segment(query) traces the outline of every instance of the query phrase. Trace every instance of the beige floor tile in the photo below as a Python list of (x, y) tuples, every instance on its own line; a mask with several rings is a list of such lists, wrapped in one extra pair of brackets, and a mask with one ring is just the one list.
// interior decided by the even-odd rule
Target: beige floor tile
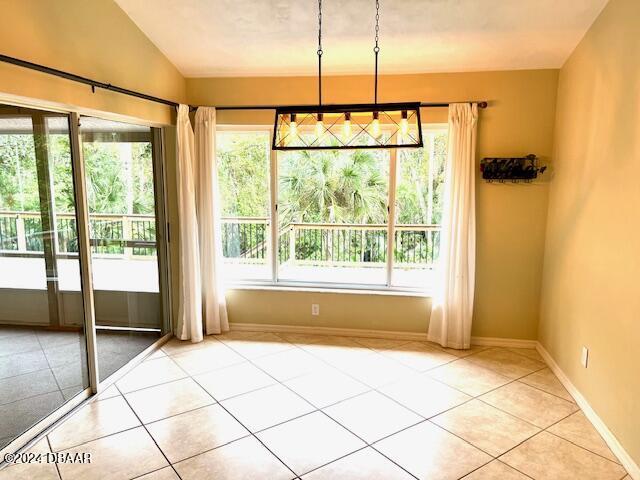
[(205, 347), (183, 353), (178, 354), (171, 357), (176, 363), (181, 368), (190, 375), (195, 375), (203, 373), (247, 361), (245, 359), (222, 342), (214, 341), (209, 341)]
[(411, 342), (401, 346), (389, 349), (379, 351), (384, 355), (405, 365), (417, 371), (422, 372), (434, 368), (452, 361), (457, 360), (456, 356), (448, 354), (440, 349), (433, 348), (424, 343), (416, 342)]
[(0, 470), (0, 480), (59, 480), (58, 473), (55, 464), (41, 463), (22, 463), (14, 465), (8, 466)]
[(277, 381), (250, 363), (246, 362), (235, 365), (192, 377), (217, 400), (220, 401), (274, 384)]
[[(50, 480), (59, 480), (56, 468), (54, 464), (40, 463), (33, 462), (33, 457), (16, 457), (12, 464), (6, 466), (0, 470), (0, 480), (31, 480), (35, 479)], [(24, 451), (28, 454), (45, 454), (51, 452), (47, 438), (44, 437)]]
[(166, 467), (136, 478), (135, 480), (180, 480), (176, 473), (172, 467)]
[(340, 369), (347, 365), (359, 362), (366, 361), (367, 359), (376, 355), (374, 351), (357, 343), (350, 339), (345, 339), (333, 344), (324, 343), (319, 343), (308, 345), (303, 345), (302, 348), (321, 360), (326, 363)]
[(88, 403), (82, 407), (48, 435), (53, 451), (58, 451), (82, 444), (89, 441), (139, 426), (140, 422), (123, 397), (118, 396), (102, 400)]
[(411, 342), (408, 340), (399, 340), (380, 338), (354, 337), (353, 340), (362, 345), (369, 348), (374, 349), (387, 349), (401, 346)]
[(506, 349), (512, 352), (519, 354), (529, 358), (540, 362), (545, 363), (542, 357), (535, 348), (516, 348), (510, 347)]
[(372, 391), (338, 403), (323, 410), (331, 417), (343, 426), (367, 442), (372, 443), (423, 420), (420, 416), (403, 407), (396, 402), (377, 392)]
[(120, 395), (120, 393), (118, 389), (117, 389), (115, 385), (110, 385), (110, 386), (103, 390), (99, 393), (92, 399), (89, 401), (97, 401), (102, 400)]
[(459, 391), (434, 380), (423, 374), (419, 374), (393, 384), (388, 385), (380, 389), (381, 392), (389, 396), (403, 405), (426, 418), (434, 416), (463, 403), (473, 398)]
[(479, 397), (483, 401), (493, 406), (509, 413), (541, 428), (545, 428), (578, 410), (575, 404), (520, 382), (514, 382)]
[(579, 411), (550, 427), (548, 431), (584, 448), (619, 464), (619, 461), (587, 418), (582, 411)]
[(191, 341), (187, 340), (182, 341), (174, 337), (164, 344), (160, 349), (163, 352), (167, 355), (173, 355), (195, 350), (205, 347), (208, 344), (203, 341), (201, 342), (192, 343)]
[(453, 480), (461, 477), (491, 460), (491, 457), (460, 439), (428, 421), (419, 424), (380, 441), (373, 445), (375, 449), (402, 466), (413, 475), (422, 480)]
[(146, 361), (152, 360), (166, 356), (168, 355), (160, 348), (149, 355), (143, 360)]
[(268, 480), (290, 480), (296, 476), (272, 454), (253, 437), (244, 438), (178, 463), (174, 465), (182, 480), (201, 480), (205, 479), (226, 480), (244, 480), (263, 479)]
[(543, 363), (512, 352), (503, 348), (491, 348), (470, 356), (469, 355), (468, 360), (502, 375), (512, 379), (516, 379), (524, 376), (541, 369), (545, 366)]
[(363, 383), (373, 388), (377, 388), (382, 386), (415, 375), (414, 370), (394, 360), (388, 358), (380, 354), (369, 355), (341, 365), (337, 368)]
[(175, 463), (208, 450), (218, 447), (249, 434), (249, 432), (220, 406), (216, 404), (188, 412), (149, 424), (147, 428), (149, 432), (171, 463)]
[(464, 359), (461, 359), (436, 368), (427, 372), (430, 377), (434, 378), (471, 396), (478, 396), (506, 384), (512, 380), (491, 370), (482, 367)]
[(253, 360), (254, 364), (271, 376), (282, 382), (326, 367), (326, 364), (319, 360), (314, 356), (299, 348), (294, 348), (259, 357)]
[(256, 331), (242, 331), (232, 330), (221, 334), (219, 334), (214, 336), (206, 337), (207, 338), (215, 339), (219, 341), (228, 342), (239, 340), (244, 340), (258, 338), (264, 336), (266, 332)]
[(536, 479), (543, 480), (571, 480), (575, 479), (588, 480), (618, 480), (625, 475), (624, 469), (619, 465), (581, 448), (567, 441), (546, 432), (542, 432), (501, 457), (501, 461)]
[(334, 480), (338, 479), (351, 480), (411, 480), (414, 478), (398, 466), (370, 447), (358, 451), (313, 471), (303, 476), (303, 480)]
[(448, 431), (462, 438), (476, 447), (495, 457), (500, 455), (539, 432), (540, 429), (526, 422), (514, 417), (478, 400), (473, 400), (430, 419), (431, 421)]
[(287, 349), (294, 348), (294, 346), (277, 335), (270, 333), (266, 333), (261, 335), (242, 339), (224, 340), (226, 345), (247, 359), (253, 359), (261, 356), (279, 352)]
[(187, 374), (169, 357), (164, 357), (142, 363), (135, 368), (116, 383), (119, 390), (123, 393), (128, 393), (132, 391), (176, 380), (187, 377)]
[(573, 398), (564, 387), (558, 379), (548, 367), (544, 369), (519, 379), (519, 381), (560, 397), (568, 401), (575, 402)]
[(274, 385), (226, 400), (220, 403), (244, 425), (253, 432), (255, 432), (313, 411), (313, 406), (282, 385)]
[(499, 461), (500, 460), (495, 460), (476, 470), (463, 478), (462, 480), (527, 480), (531, 478), (529, 477)]
[(278, 336), (291, 343), (300, 345), (317, 343), (325, 341), (329, 341), (332, 337), (325, 335), (299, 334), (297, 333), (277, 333), (277, 337)]
[(72, 454), (77, 453), (91, 453), (91, 463), (62, 463), (58, 464), (62, 480), (111, 480), (130, 479), (159, 469), (168, 465), (163, 455), (143, 427), (140, 427), (99, 439), (66, 451)]
[(366, 446), (362, 441), (321, 412), (315, 412), (266, 430), (258, 434), (258, 438), (279, 458), (298, 475), (302, 475), (314, 469)]
[(435, 348), (439, 348), (446, 352), (459, 358), (464, 358), (469, 356), (480, 352), (490, 348), (485, 346), (473, 345), (468, 349), (463, 349), (445, 348), (440, 346), (436, 344), (428, 343)]
[(191, 410), (215, 403), (214, 399), (200, 386), (191, 377), (136, 391), (125, 395), (126, 399), (144, 424), (148, 423)]
[(317, 408), (323, 408), (327, 406), (354, 396), (367, 391), (369, 387), (358, 381), (332, 368), (328, 368), (285, 382), (285, 384)]

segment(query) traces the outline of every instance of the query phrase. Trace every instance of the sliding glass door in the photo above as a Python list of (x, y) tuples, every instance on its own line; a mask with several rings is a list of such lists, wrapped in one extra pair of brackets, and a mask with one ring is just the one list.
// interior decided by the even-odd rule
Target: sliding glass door
[(5, 105), (0, 105), (0, 450), (27, 431), (44, 428), (42, 420), (55, 412), (69, 400), (90, 387), (96, 392), (98, 385), (150, 346), (169, 330), (167, 286), (168, 282), (162, 171), (162, 133), (160, 129), (81, 116)]
[(69, 115), (0, 105), (0, 449), (71, 398), (89, 386), (89, 381), (77, 233), (76, 200), (70, 142)]
[(159, 163), (154, 161), (160, 151), (159, 138), (152, 128), (89, 117), (80, 117), (80, 132), (89, 214), (89, 226), (92, 264), (99, 379), (105, 379), (157, 340), (163, 332), (163, 307), (161, 294), (158, 255), (158, 190), (162, 189), (158, 173)]

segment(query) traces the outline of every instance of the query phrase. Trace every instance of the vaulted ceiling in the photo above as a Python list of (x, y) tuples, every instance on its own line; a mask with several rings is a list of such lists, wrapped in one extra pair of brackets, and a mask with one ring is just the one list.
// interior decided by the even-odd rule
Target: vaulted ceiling
[[(561, 67), (608, 0), (381, 0), (380, 37), (380, 73), (402, 73), (553, 68)], [(314, 75), (317, 68), (317, 0), (123, 0), (115, 1), (186, 77)], [(371, 73), (373, 66), (373, 43), (375, 0), (323, 0), (323, 71), (330, 74)]]

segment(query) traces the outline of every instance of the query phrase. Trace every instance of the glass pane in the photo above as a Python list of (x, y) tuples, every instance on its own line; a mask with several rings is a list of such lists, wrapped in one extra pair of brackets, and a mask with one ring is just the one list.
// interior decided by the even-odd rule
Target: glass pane
[(152, 154), (152, 135), (149, 127), (126, 124), (82, 116), (80, 128), (88, 198), (95, 311), (99, 377), (102, 381), (161, 337), (162, 313), (158, 274), (156, 234), (154, 177)]
[(319, 283), (368, 284), (385, 285), (386, 280), (389, 150), (368, 150), (298, 151), (280, 152), (278, 156), (278, 202), (279, 236), (278, 247), (279, 269), (278, 278), (283, 281), (297, 281)]
[(444, 170), (447, 151), (447, 130), (445, 125), (443, 128), (430, 128), (423, 132), (424, 147), (419, 149), (398, 150), (397, 164), (396, 217), (394, 252), (394, 267), (392, 279), (393, 285), (397, 286), (427, 289), (431, 283), (431, 273), (439, 255), (440, 234), (442, 211), (442, 198), (444, 186)]
[(73, 396), (89, 386), (76, 226), (75, 198), (70, 150), (69, 119), (64, 115), (0, 105), (0, 448), (56, 409)]
[(222, 235), (223, 253), (226, 268), (225, 277), (231, 280), (240, 280), (271, 279), (270, 254), (270, 205), (269, 182), (270, 160), (270, 137), (268, 132), (242, 132), (218, 131), (217, 136), (218, 180), (222, 211)]

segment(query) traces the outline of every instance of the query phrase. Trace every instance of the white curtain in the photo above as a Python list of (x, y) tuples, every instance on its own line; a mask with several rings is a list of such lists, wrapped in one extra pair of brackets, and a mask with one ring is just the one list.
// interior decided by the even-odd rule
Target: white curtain
[(179, 308), (175, 336), (181, 340), (190, 340), (197, 343), (203, 339), (200, 261), (197, 214), (196, 212), (195, 177), (194, 167), (195, 163), (194, 136), (189, 117), (189, 107), (185, 105), (179, 105), (177, 116), (177, 144), (178, 148), (177, 165), (177, 180), (179, 219), (179, 241), (180, 285)]
[(228, 323), (225, 298), (222, 288), (222, 274), (219, 269), (221, 263), (217, 259), (222, 252), (220, 236), (216, 229), (219, 225), (219, 215), (217, 211), (215, 145), (215, 109), (199, 109), (196, 115), (196, 132), (195, 139), (189, 118), (189, 107), (181, 104), (178, 109), (177, 122), (177, 139), (178, 147), (177, 176), (179, 219), (179, 232), (180, 292), (178, 316), (175, 334), (177, 338), (194, 342), (202, 341), (204, 334), (220, 333), (228, 330)]
[(207, 107), (198, 107), (195, 118), (196, 168), (196, 206), (198, 218), (200, 250), (200, 267), (202, 282), (202, 306), (204, 329), (206, 334), (218, 334), (229, 330), (225, 295), (222, 281), (223, 273), (221, 227), (215, 144), (216, 134), (216, 113), (215, 108)]
[(476, 236), (475, 225), (475, 157), (478, 111), (477, 104), (464, 103), (449, 105), (449, 118), (448, 155), (446, 165), (442, 228), (440, 243), (440, 260), (436, 281), (436, 291), (432, 300), (432, 308), (428, 332), (428, 339), (445, 347), (460, 349), (470, 348), (474, 297)]

